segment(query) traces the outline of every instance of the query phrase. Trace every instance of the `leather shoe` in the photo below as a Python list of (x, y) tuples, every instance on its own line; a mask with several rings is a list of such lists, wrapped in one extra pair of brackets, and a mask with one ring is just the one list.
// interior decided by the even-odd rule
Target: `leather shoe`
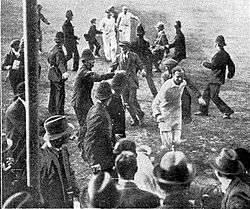
[(195, 112), (194, 115), (201, 116), (208, 116), (208, 113), (203, 113), (205, 112), (197, 111), (199, 112)]

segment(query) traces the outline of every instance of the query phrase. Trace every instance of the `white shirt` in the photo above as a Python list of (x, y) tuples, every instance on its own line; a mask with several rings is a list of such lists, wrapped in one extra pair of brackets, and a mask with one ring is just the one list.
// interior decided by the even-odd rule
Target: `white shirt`
[(115, 19), (112, 17), (109, 18), (105, 17), (101, 20), (100, 25), (100, 30), (106, 35), (111, 33), (115, 33)]
[(119, 24), (119, 28), (122, 27), (120, 28), (125, 27), (131, 27), (131, 18), (138, 19), (138, 17), (129, 12), (128, 11), (125, 15), (124, 12), (123, 12), (118, 15), (118, 19), (117, 21)]

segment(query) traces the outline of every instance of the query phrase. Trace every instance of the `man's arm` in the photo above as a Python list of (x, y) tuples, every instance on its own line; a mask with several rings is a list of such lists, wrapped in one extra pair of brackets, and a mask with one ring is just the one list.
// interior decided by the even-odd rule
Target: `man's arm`
[(197, 98), (201, 97), (201, 93), (200, 92), (194, 83), (189, 77), (185, 76), (185, 78), (187, 85), (188, 88), (191, 89)]
[(50, 22), (45, 18), (43, 14), (40, 14), (40, 18), (45, 24), (50, 25)]
[(94, 72), (93, 73), (92, 75), (91, 75), (94, 82), (99, 82), (103, 80), (107, 80), (113, 78), (113, 76), (116, 74), (114, 72), (103, 74), (101, 75)]
[(214, 70), (219, 66), (221, 62), (221, 58), (217, 52), (213, 57), (211, 61), (212, 62), (203, 62), (203, 66), (209, 69)]
[(64, 51), (59, 51), (56, 55), (56, 62), (58, 65), (58, 67), (62, 74), (66, 73), (67, 71), (67, 66), (65, 64), (65, 58), (63, 52)]
[(132, 19), (136, 19), (134, 20), (140, 21), (139, 17), (135, 16), (134, 14), (130, 13), (130, 18)]
[(235, 66), (231, 58), (229, 56), (228, 67), (228, 76), (227, 74), (228, 79), (234, 78), (233, 77), (235, 73)]

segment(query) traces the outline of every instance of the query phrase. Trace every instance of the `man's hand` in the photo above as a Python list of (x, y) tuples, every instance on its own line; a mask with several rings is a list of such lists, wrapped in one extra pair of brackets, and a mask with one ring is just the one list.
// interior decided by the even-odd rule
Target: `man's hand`
[(66, 72), (62, 74), (62, 78), (64, 79), (68, 79), (69, 75), (69, 74), (70, 73)]
[(201, 97), (198, 98), (198, 103), (201, 105), (205, 106), (206, 104), (205, 100)]

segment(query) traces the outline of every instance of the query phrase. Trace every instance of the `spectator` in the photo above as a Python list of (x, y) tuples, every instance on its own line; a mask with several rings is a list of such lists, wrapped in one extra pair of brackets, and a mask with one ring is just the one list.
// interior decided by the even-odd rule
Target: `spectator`
[(235, 151), (236, 152), (238, 156), (238, 160), (243, 164), (246, 170), (246, 171), (250, 176), (250, 153), (247, 149), (243, 148), (236, 148)]
[(107, 107), (107, 110), (111, 118), (112, 128), (112, 134), (115, 136), (116, 140), (127, 137), (125, 132), (126, 128), (125, 123), (125, 111), (121, 95), (124, 88), (126, 87), (127, 83), (127, 77), (125, 73), (127, 73), (124, 71), (117, 71), (116, 75), (114, 77), (111, 82), (111, 86), (113, 93), (110, 101)]
[[(79, 53), (77, 47), (78, 42), (76, 41), (80, 39), (74, 34), (74, 27), (73, 27), (71, 22), (73, 19), (73, 12), (70, 10), (69, 9), (66, 13), (66, 20), (63, 25), (62, 28), (62, 29), (64, 36), (64, 45), (66, 49), (67, 52), (66, 61), (68, 61), (73, 57), (73, 71), (77, 71), (79, 66)], [(74, 54), (74, 58), (73, 55), (73, 53)]]
[(173, 71), (173, 78), (168, 80), (162, 85), (160, 90), (157, 95), (153, 101), (152, 105), (153, 115), (156, 118), (159, 125), (160, 132), (162, 144), (161, 148), (168, 148), (170, 151), (172, 147), (173, 149), (174, 143), (179, 144), (184, 140), (181, 140), (182, 123), (181, 102), (181, 98), (185, 85), (186, 87), (186, 82), (184, 79), (184, 71), (180, 67), (176, 67)]
[(112, 92), (109, 83), (105, 82), (101, 82), (98, 87), (95, 96), (97, 100), (96, 104), (91, 107), (87, 115), (86, 121), (87, 125), (87, 130), (85, 135), (84, 144), (84, 149), (82, 154), (91, 167), (94, 168), (99, 167), (99, 171), (100, 170), (104, 172), (109, 172), (112, 177), (116, 177), (116, 174), (113, 168), (115, 164), (115, 156), (113, 153), (114, 140), (112, 137), (112, 133), (111, 120), (106, 108), (111, 98)]
[(128, 151), (123, 151), (116, 159), (116, 169), (118, 173), (119, 177), (119, 185), (122, 191), (120, 201), (117, 207), (118, 208), (155, 208), (159, 206), (160, 206), (160, 198), (156, 195), (152, 193), (139, 189), (134, 180), (135, 173), (138, 171), (136, 156), (132, 152)]
[[(96, 18), (95, 18), (90, 21), (91, 25), (89, 30), (88, 33), (89, 34), (85, 34), (85, 38), (87, 42), (88, 40), (89, 48), (96, 57), (100, 57), (99, 51), (101, 47), (100, 43), (97, 41), (96, 36), (98, 34), (102, 34), (102, 32), (96, 29)], [(95, 53), (94, 50), (94, 46), (95, 48)]]
[(91, 208), (116, 208), (120, 198), (120, 191), (117, 189), (116, 182), (113, 180), (108, 172), (100, 172), (100, 173), (93, 175), (88, 185), (89, 206)]
[(217, 177), (221, 184), (221, 189), (224, 195), (221, 205), (221, 209), (250, 209), (250, 186), (240, 177), (244, 174), (245, 170), (243, 165), (238, 159), (237, 153), (233, 149), (223, 148), (218, 156), (210, 161), (211, 166), (215, 171)]
[(46, 132), (43, 138), (45, 142), (41, 148), (41, 160), (40, 171), (41, 193), (45, 202), (46, 208), (73, 208), (73, 197), (78, 195), (78, 190), (74, 183), (74, 172), (70, 167), (69, 158), (69, 154), (66, 145), (68, 141), (74, 130), (74, 126), (68, 122), (65, 116), (57, 115), (49, 118), (45, 121), (44, 125)]
[(118, 14), (118, 12), (116, 11), (114, 6), (112, 6), (114, 5), (110, 6), (108, 10), (111, 14), (112, 16), (115, 20), (115, 22), (117, 22)]
[(189, 191), (190, 185), (195, 175), (195, 171), (192, 164), (187, 163), (187, 159), (183, 152), (177, 151), (166, 152), (161, 159), (160, 163), (157, 164), (154, 169), (154, 173), (157, 182), (160, 187), (165, 193), (165, 197), (162, 208), (191, 209), (191, 205), (189, 202)]

